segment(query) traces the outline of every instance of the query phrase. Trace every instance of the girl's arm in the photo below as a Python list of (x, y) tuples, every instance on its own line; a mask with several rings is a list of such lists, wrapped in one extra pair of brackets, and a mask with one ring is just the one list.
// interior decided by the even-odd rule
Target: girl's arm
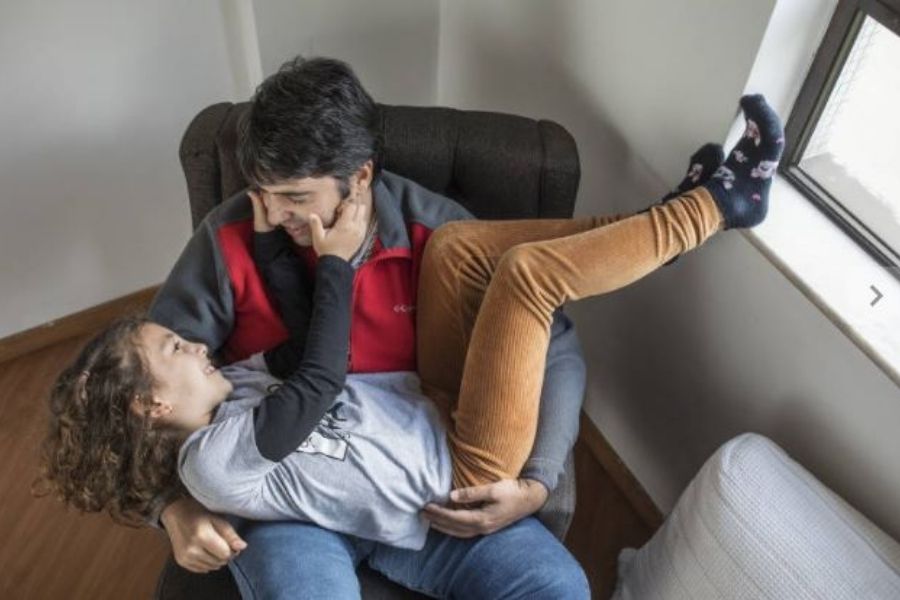
[(264, 353), (265, 363), (270, 373), (281, 379), (285, 379), (293, 373), (300, 363), (303, 357), (313, 304), (312, 291), (309, 278), (305, 274), (305, 267), (288, 235), (283, 230), (278, 229), (270, 231), (254, 233), (253, 250), (255, 265), (265, 284), (289, 334), (288, 340)]
[[(263, 457), (276, 462), (293, 452), (310, 435), (343, 388), (346, 375), (354, 272), (348, 261), (361, 244), (368, 221), (368, 209), (355, 202), (345, 203), (332, 228), (326, 231), (317, 215), (311, 215), (309, 221), (314, 247), (319, 256), (316, 272), (311, 315), (306, 330), (302, 326), (303, 303), (309, 301), (300, 277), (302, 266), (284, 233), (268, 226), (264, 203), (258, 193), (250, 193), (254, 208), (254, 227), (259, 244), (254, 251), (263, 266), (261, 271), (288, 326), (296, 325), (299, 329), (295, 338), (294, 331), (279, 357), (272, 353), (266, 357), (268, 362), (285, 361), (277, 367), (292, 371), (278, 390), (267, 396), (254, 411), (254, 426), (258, 448)], [(303, 358), (296, 364), (296, 357), (301, 353)]]
[[(344, 386), (349, 346), (350, 312), (354, 271), (347, 261), (336, 256), (326, 255), (319, 258), (316, 270), (312, 312), (307, 326), (291, 332), (291, 339), (265, 355), (270, 371), (279, 377), (290, 371), (280, 388), (268, 395), (254, 411), (254, 425), (258, 450), (265, 458), (277, 462), (295, 450), (311, 434)], [(294, 314), (303, 314), (301, 305), (310, 301), (291, 281), (300, 281), (298, 269), (302, 268), (298, 260), (280, 260), (270, 264), (266, 270), (273, 277), (271, 291), (287, 325)]]

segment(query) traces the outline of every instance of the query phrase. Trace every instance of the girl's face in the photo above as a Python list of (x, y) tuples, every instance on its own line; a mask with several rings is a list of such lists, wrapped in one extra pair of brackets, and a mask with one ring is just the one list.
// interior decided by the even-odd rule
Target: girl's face
[(191, 431), (210, 423), (214, 409), (231, 393), (232, 385), (210, 362), (205, 344), (188, 342), (170, 330), (157, 324), (149, 323), (142, 327), (139, 333), (139, 342), (151, 373), (156, 381), (151, 417), (167, 424)]

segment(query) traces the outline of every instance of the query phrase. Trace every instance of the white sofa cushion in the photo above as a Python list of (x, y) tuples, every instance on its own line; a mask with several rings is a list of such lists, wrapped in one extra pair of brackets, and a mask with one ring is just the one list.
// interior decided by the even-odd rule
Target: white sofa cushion
[(726, 443), (705, 464), (683, 494), (665, 523), (641, 550), (624, 550), (619, 560), (619, 582), (613, 600), (785, 599), (790, 600), (819, 599), (840, 600), (900, 599), (900, 546), (806, 471), (773, 442), (757, 434), (744, 434)]

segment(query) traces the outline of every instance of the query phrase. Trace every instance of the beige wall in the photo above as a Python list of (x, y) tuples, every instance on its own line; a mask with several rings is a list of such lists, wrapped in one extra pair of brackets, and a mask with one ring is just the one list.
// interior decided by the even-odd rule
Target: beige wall
[(436, 98), (439, 18), (439, 0), (379, 0), (373, 3), (362, 0), (256, 0), (253, 4), (259, 38), (259, 47), (264, 74), (271, 74), (286, 60), (298, 54), (336, 57), (349, 62), (372, 95), (381, 102), (426, 105), (432, 104)]
[[(756, 431), (772, 437), (826, 482), (896, 536), (900, 536), (900, 479), (893, 464), (900, 453), (900, 395), (895, 385), (740, 235), (729, 231), (700, 250), (625, 291), (573, 307), (589, 363), (588, 412), (663, 509), (669, 509), (704, 459), (720, 444), (741, 431)], [(747, 2), (741, 0), (658, 2), (626, 0), (492, 0), (449, 0), (442, 3), (439, 102), (460, 107), (501, 110), (557, 119), (575, 135), (581, 153), (583, 177), (577, 212), (614, 212), (638, 209), (660, 195), (681, 177), (689, 154), (704, 141), (725, 139), (775, 4), (774, 0)], [(779, 5), (797, 13), (795, 26), (781, 33), (793, 38), (811, 37), (800, 28), (811, 19), (827, 20), (832, 0), (796, 0)], [(781, 74), (754, 75), (753, 90), (766, 92)], [(784, 52), (784, 64), (808, 62), (811, 52)], [(790, 101), (779, 89), (774, 98), (781, 107)], [(821, 34), (822, 22), (811, 29)]]
[(0, 257), (0, 333), (1, 337), (157, 283), (162, 280), (191, 232), (185, 188), (177, 157), (178, 142), (191, 117), (203, 106), (238, 93), (227, 51), (223, 14), (218, 2), (144, 2), (125, 0), (116, 2), (47, 0), (39, 2), (3, 2), (0, 6), (0, 133)]

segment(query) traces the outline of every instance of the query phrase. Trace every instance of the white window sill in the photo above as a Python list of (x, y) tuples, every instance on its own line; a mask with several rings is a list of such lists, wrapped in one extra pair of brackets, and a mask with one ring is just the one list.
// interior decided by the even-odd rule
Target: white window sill
[[(812, 302), (896, 383), (900, 386), (900, 281), (871, 257), (787, 181), (777, 175), (771, 189), (769, 216), (760, 226), (743, 232), (746, 238)], [(873, 305), (877, 295), (872, 286), (883, 296)]]

